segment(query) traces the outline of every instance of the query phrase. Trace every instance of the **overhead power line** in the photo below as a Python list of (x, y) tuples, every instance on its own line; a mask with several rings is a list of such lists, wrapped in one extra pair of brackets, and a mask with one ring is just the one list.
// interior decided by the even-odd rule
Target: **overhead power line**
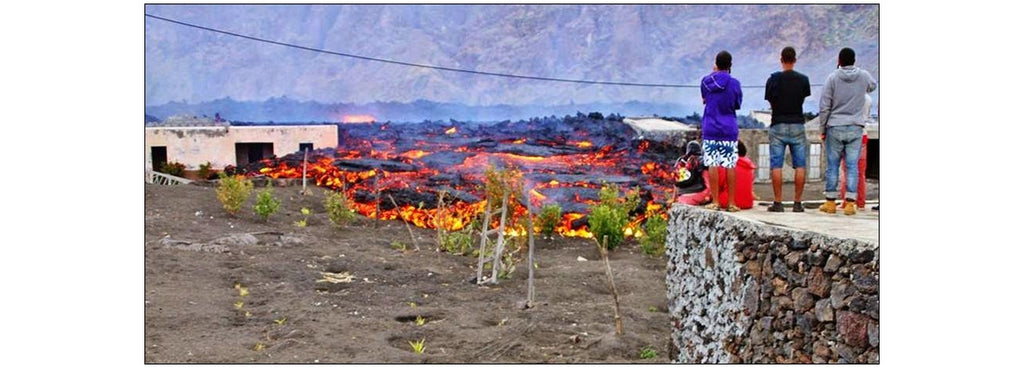
[[(639, 87), (680, 88), (699, 88), (700, 84), (661, 84), (603, 81), (557, 78), (490, 72), (455, 68), (385, 59), (327, 50), (256, 37), (189, 23), (149, 14), (144, 16), (155, 19), (193, 28), (251, 40), (266, 43), (320, 53), (371, 61), (414, 67), (454, 72), (510, 78), (557, 82), (599, 85), (634, 86)], [(765, 88), (764, 84), (755, 86), (741, 86), (745, 88)], [(821, 84), (811, 84), (811, 86), (821, 86)]]

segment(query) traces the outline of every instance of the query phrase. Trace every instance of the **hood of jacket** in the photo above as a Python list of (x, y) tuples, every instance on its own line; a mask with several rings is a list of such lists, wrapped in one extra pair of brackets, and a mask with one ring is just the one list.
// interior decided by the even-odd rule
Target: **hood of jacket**
[(728, 84), (732, 77), (727, 72), (721, 71), (717, 71), (703, 78), (702, 83), (705, 87), (705, 88), (711, 92), (719, 92), (725, 90)]
[(837, 71), (837, 75), (840, 80), (844, 82), (853, 82), (858, 80), (861, 76), (861, 70), (855, 66), (843, 66)]

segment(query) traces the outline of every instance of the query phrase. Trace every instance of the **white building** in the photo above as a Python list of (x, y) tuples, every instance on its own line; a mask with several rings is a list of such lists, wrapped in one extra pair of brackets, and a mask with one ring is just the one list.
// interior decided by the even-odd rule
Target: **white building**
[(146, 170), (152, 170), (167, 162), (178, 162), (184, 164), (187, 170), (192, 171), (198, 170), (200, 165), (210, 163), (213, 169), (220, 170), (229, 165), (240, 166), (274, 156), (282, 156), (307, 149), (311, 150), (328, 147), (338, 147), (338, 133), (337, 126), (333, 124), (313, 125), (275, 125), (253, 126), (233, 126), (228, 123), (215, 121), (208, 119), (169, 119), (165, 123), (147, 124), (145, 131), (145, 160)]

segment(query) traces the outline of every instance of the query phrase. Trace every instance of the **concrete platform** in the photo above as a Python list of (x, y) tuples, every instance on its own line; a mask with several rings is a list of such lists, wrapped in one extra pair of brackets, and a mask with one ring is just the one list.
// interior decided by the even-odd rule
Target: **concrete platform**
[(791, 207), (786, 206), (786, 212), (778, 213), (766, 211), (771, 202), (759, 202), (751, 209), (733, 213), (721, 212), (729, 215), (773, 226), (819, 233), (840, 238), (850, 238), (877, 244), (879, 239), (879, 211), (873, 211), (869, 208), (875, 205), (869, 202), (865, 209), (860, 211), (855, 215), (848, 216), (841, 213), (841, 209), (835, 214), (826, 214), (818, 210), (818, 203), (804, 202), (805, 206), (814, 206), (805, 209), (803, 213), (791, 213)]

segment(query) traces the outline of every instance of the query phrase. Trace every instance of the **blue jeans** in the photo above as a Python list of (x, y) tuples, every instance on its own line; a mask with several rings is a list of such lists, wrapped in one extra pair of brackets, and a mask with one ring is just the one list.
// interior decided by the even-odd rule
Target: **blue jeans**
[(826, 199), (836, 199), (838, 195), (838, 183), (840, 159), (845, 157), (846, 173), (846, 199), (852, 201), (856, 200), (858, 177), (858, 168), (857, 163), (859, 159), (863, 128), (855, 125), (828, 127), (826, 131), (826, 150), (827, 158), (825, 192)]
[(792, 164), (793, 168), (806, 168), (807, 145), (807, 141), (804, 124), (776, 124), (769, 127), (770, 159), (770, 169), (779, 169), (783, 167), (784, 163), (786, 146), (789, 146)]

